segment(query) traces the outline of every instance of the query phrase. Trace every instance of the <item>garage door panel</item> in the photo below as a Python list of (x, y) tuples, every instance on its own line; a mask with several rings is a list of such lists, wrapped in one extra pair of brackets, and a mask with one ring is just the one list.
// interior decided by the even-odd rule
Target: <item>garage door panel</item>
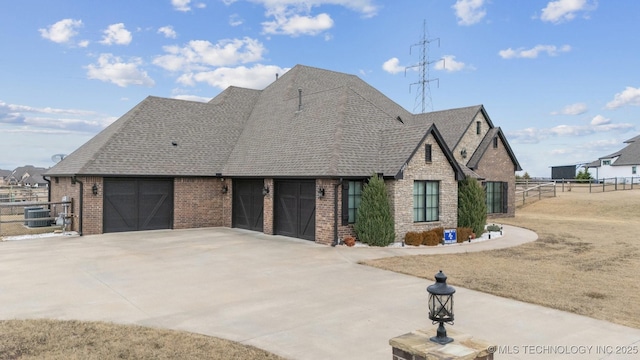
[(263, 231), (263, 217), (264, 197), (262, 194), (263, 180), (259, 179), (243, 179), (239, 180), (234, 180), (233, 185), (232, 223), (233, 227), (257, 231)]
[(146, 179), (131, 179), (105, 178), (104, 182), (103, 229), (104, 233), (113, 232), (167, 229), (172, 228), (173, 214), (173, 179), (160, 179), (156, 180)]
[(315, 181), (311, 180), (280, 180), (275, 182), (275, 214), (274, 225), (276, 234), (294, 237), (311, 240), (315, 240)]

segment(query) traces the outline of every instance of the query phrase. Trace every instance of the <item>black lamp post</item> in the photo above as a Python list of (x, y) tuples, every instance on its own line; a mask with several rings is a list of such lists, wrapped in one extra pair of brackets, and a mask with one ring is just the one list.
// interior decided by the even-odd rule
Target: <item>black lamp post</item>
[(451, 286), (447, 285), (446, 281), (447, 277), (441, 270), (435, 276), (436, 282), (432, 285), (428, 286), (427, 290), (429, 294), (428, 304), (429, 308), (429, 319), (431, 319), (433, 324), (439, 323), (437, 331), (437, 336), (429, 338), (432, 341), (443, 345), (452, 342), (454, 339), (447, 337), (446, 330), (443, 323), (448, 323), (452, 325), (454, 320), (453, 307), (453, 295), (456, 290)]

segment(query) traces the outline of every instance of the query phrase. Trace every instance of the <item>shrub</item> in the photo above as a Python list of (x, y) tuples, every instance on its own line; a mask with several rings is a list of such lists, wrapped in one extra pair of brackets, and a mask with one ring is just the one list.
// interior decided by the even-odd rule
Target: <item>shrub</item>
[(362, 242), (374, 246), (386, 246), (394, 242), (395, 238), (394, 223), (386, 190), (384, 180), (374, 174), (363, 188), (361, 202), (357, 212), (356, 221), (354, 228), (357, 238)]
[(421, 245), (422, 241), (422, 234), (417, 232), (407, 232), (405, 235), (405, 240), (404, 240), (406, 245), (418, 246)]
[(470, 235), (473, 240), (475, 238), (475, 234), (472, 228), (464, 227), (458, 227), (457, 230), (457, 242), (460, 243), (467, 241), (468, 241)]
[(501, 230), (501, 227), (499, 225), (493, 224), (487, 226), (486, 230), (492, 232), (496, 232)]
[(433, 230), (429, 230), (431, 231), (426, 231), (422, 233), (422, 245), (432, 246), (436, 246), (440, 244), (442, 240), (442, 238), (438, 236), (437, 232)]
[(475, 178), (467, 177), (463, 181), (459, 182), (458, 199), (458, 226), (470, 228), (477, 234), (483, 234), (487, 216), (487, 212), (485, 191)]
[(437, 227), (430, 230), (431, 231), (435, 232), (439, 239), (442, 240), (444, 237), (444, 228), (442, 227)]

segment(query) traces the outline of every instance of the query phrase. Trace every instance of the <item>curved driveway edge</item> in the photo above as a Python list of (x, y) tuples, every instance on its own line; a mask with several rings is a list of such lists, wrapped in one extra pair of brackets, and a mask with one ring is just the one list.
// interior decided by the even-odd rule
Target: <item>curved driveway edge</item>
[[(427, 287), (431, 283), (422, 279), (359, 265), (350, 257), (356, 253), (368, 254), (377, 249), (333, 248), (302, 240), (226, 228), (170, 230), (7, 242), (0, 243), (0, 318), (50, 318), (110, 321), (190, 331), (224, 338), (256, 346), (291, 359), (389, 359), (392, 352), (387, 340), (411, 331), (432, 326), (427, 317)], [(500, 359), (544, 359), (558, 356), (528, 356), (521, 351), (525, 345), (558, 346), (596, 345), (609, 346), (640, 344), (640, 330), (457, 287), (454, 330), (474, 335), (509, 349), (519, 346), (519, 355), (498, 354)], [(391, 256), (406, 249), (382, 249)], [(506, 236), (487, 246), (513, 240)], [(604, 358), (592, 352), (582, 359)], [(472, 250), (473, 244), (458, 248)], [(561, 356), (565, 359), (577, 358), (573, 356)]]

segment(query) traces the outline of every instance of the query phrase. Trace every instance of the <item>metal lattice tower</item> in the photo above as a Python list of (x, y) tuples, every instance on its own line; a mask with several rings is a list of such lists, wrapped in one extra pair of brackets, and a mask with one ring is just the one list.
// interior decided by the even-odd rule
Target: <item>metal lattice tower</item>
[(429, 65), (440, 61), (444, 61), (444, 59), (440, 59), (432, 62), (429, 61), (429, 44), (434, 41), (438, 41), (438, 48), (440, 44), (440, 38), (429, 39), (426, 24), (426, 20), (423, 21), (423, 33), (420, 41), (410, 46), (410, 55), (413, 47), (420, 47), (420, 61), (416, 64), (411, 66), (405, 67), (405, 77), (407, 69), (418, 68), (419, 76), (419, 81), (410, 84), (410, 93), (412, 86), (417, 85), (418, 90), (413, 111), (415, 112), (418, 107), (418, 102), (420, 101), (422, 114), (426, 111), (427, 107), (431, 110), (433, 110), (432, 97), (431, 98), (430, 82), (435, 81), (439, 84), (439, 78), (432, 79), (430, 78), (429, 69)]

